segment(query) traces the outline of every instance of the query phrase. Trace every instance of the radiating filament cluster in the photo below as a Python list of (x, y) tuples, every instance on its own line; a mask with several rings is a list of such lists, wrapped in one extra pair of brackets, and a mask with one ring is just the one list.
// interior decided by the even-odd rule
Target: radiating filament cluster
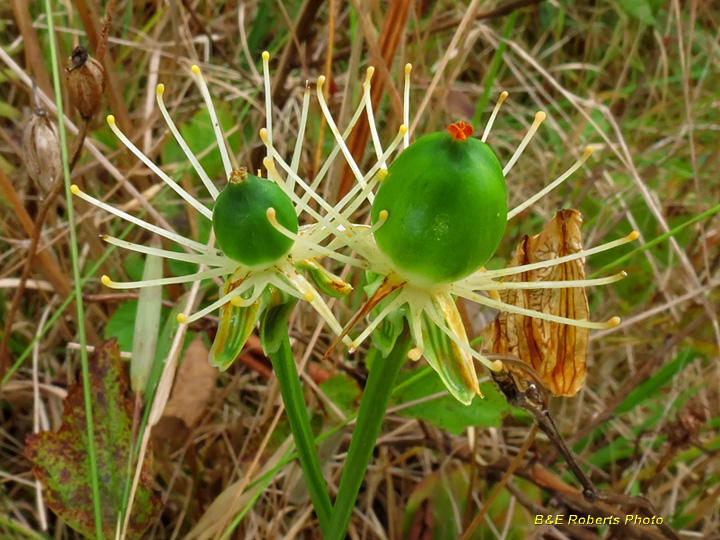
[[(90, 204), (184, 247), (185, 253), (130, 242), (106, 235), (100, 237), (109, 244), (140, 253), (202, 265), (197, 272), (187, 275), (142, 281), (118, 282), (104, 275), (101, 282), (109, 288), (122, 289), (186, 283), (215, 278), (228, 280), (217, 299), (193, 313), (180, 314), (177, 321), (187, 325), (220, 308), (222, 321), (233, 310), (255, 305), (268, 287), (312, 305), (339, 339), (354, 351), (392, 314), (402, 308), (414, 344), (407, 356), (414, 361), (425, 357), (458, 400), (467, 403), (480, 392), (474, 359), (493, 370), (501, 369), (501, 362), (487, 360), (481, 352), (471, 347), (455, 301), (457, 297), (495, 309), (589, 329), (613, 327), (619, 323), (617, 316), (603, 322), (570, 319), (501, 302), (497, 293), (502, 290), (599, 286), (620, 280), (624, 273), (597, 279), (537, 282), (503, 282), (502, 278), (583, 258), (624, 244), (637, 238), (637, 233), (590, 249), (538, 263), (490, 271), (480, 268), (469, 276), (450, 283), (431, 284), (416, 281), (399, 271), (378, 246), (374, 236), (392, 215), (382, 209), (373, 225), (354, 223), (354, 217), (373, 202), (380, 185), (386, 177), (394, 155), (410, 146), (410, 64), (405, 65), (402, 122), (385, 148), (377, 131), (371, 100), (372, 67), (366, 71), (361, 99), (342, 132), (332, 115), (323, 93), (325, 77), (319, 77), (315, 86), (316, 98), (335, 143), (313, 180), (304, 178), (299, 169), (311, 99), (311, 84), (306, 84), (293, 154), (288, 163), (273, 145), (273, 131), (268, 52), (262, 54), (266, 125), (258, 134), (267, 149), (263, 162), (268, 178), (290, 199), (304, 226), (294, 233), (278, 221), (275, 207), (265, 208), (264, 217), (276, 231), (293, 241), (288, 254), (260, 267), (248, 267), (232, 259), (211, 243), (203, 244), (129, 214), (91, 196), (73, 185), (72, 192)], [(302, 269), (326, 257), (376, 276), (377, 290), (345, 325), (341, 325), (316, 287), (305, 276)], [(165, 87), (159, 83), (156, 93), (157, 105), (173, 137), (184, 152), (213, 201), (217, 200), (224, 186), (234, 175), (227, 144), (206, 82), (198, 65), (190, 70), (210, 115), (226, 178), (219, 186), (210, 178), (172, 120), (163, 99)], [(146, 156), (120, 130), (111, 115), (106, 119), (115, 136), (149, 169), (204, 218), (213, 220), (213, 209), (204, 205)], [(321, 197), (319, 187), (340, 153), (352, 172), (356, 183), (339, 202), (332, 204)], [(345, 143), (363, 114), (369, 123), (374, 156), (365, 174)], [(589, 146), (571, 167), (543, 189), (507, 213), (510, 220), (564, 182), (584, 164), (592, 152)], [(539, 111), (525, 136), (501, 171), (508, 175), (547, 115)], [(502, 92), (479, 139), (485, 143), (508, 92)], [(456, 128), (458, 140), (472, 135), (472, 128), (465, 123)], [(354, 329), (363, 319), (370, 319), (358, 334)]]

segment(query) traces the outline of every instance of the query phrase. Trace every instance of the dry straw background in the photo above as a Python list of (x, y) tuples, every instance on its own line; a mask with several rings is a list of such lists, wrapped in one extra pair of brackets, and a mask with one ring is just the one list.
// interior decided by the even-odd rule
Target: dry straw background
[[(376, 116), (383, 140), (391, 140), (401, 119), (402, 65), (412, 61), (411, 123), (413, 137), (480, 115), (479, 130), (501, 90), (510, 94), (489, 141), (503, 162), (511, 155), (539, 109), (549, 117), (507, 179), (511, 207), (571, 166), (588, 143), (597, 150), (586, 166), (567, 183), (512, 223), (493, 265), (503, 266), (524, 234), (537, 234), (559, 208), (576, 208), (584, 214), (584, 245), (590, 247), (639, 229), (643, 245), (715, 207), (720, 195), (720, 4), (708, 0), (556, 1), (304, 1), (118, 0), (104, 60), (107, 80), (104, 108), (91, 124), (84, 153), (71, 179), (92, 194), (139, 213), (145, 211), (128, 189), (135, 189), (175, 226), (195, 237), (202, 233), (196, 213), (185, 209), (113, 138), (102, 118), (110, 112), (134, 142), (192, 191), (199, 186), (172, 142), (154, 103), (156, 83), (165, 83), (167, 104), (177, 125), (193, 126), (197, 153), (210, 155), (200, 96), (187, 75), (190, 64), (201, 64), (216, 102), (229, 122), (231, 148), (239, 163), (257, 167), (264, 113), (259, 57), (262, 50), (272, 51), (276, 142), (281, 153), (292, 151), (305, 81), (329, 75), (332, 111), (342, 127), (356, 105), (366, 66), (375, 65)], [(553, 400), (550, 412), (583, 467), (599, 486), (622, 494), (644, 493), (683, 538), (715, 538), (720, 527), (718, 456), (720, 441), (719, 217), (713, 213), (620, 264), (631, 275), (618, 285), (588, 291), (593, 319), (622, 316), (621, 326), (591, 334), (587, 385), (575, 398)], [(221, 375), (204, 362), (217, 319), (207, 318), (194, 325), (168, 409), (153, 433), (155, 485), (165, 506), (146, 538), (189, 538), (233, 517), (231, 503), (254, 460), (267, 471), (287, 441), (276, 383), (255, 337), (232, 368)], [(352, 539), (451, 538), (485, 501), (530, 433), (529, 417), (508, 410), (498, 426), (477, 425), (452, 433), (428, 418), (403, 415), (404, 404), (390, 409), (348, 532)], [(32, 339), (71, 291), (73, 275), (63, 195), (46, 221), (38, 256), (14, 323), (10, 349), (11, 364), (25, 352), (27, 358), (2, 382), (0, 417), (0, 537), (5, 538), (79, 538), (36, 501), (35, 480), (24, 454), (24, 437), (38, 427), (58, 428), (66, 389), (79, 375), (77, 323), (72, 306), (51, 323), (33, 348)], [(31, 113), (30, 76), (47, 96), (53, 96), (46, 18), (40, 2), (13, 0), (0, 4), (0, 315), (4, 323), (26, 256), (40, 192), (30, 181), (20, 156), (21, 132)], [(479, 526), (476, 538), (661, 538), (656, 528), (534, 526), (535, 514), (620, 512), (581, 501), (575, 480), (541, 433)], [(309, 310), (300, 309), (291, 317), (296, 357), (305, 361), (306, 396), (319, 429), (333, 427), (356, 406), (351, 397), (366, 376), (362, 349), (351, 355), (339, 348), (327, 362), (321, 359), (332, 338)], [(283, 467), (255, 500), (229, 538), (320, 538), (297, 465)], [(119, 294), (101, 286), (99, 275), (134, 276), (143, 261), (115, 250), (83, 287), (89, 343), (114, 335), (127, 344), (135, 291)], [(93, 0), (53, 1), (61, 65), (77, 43), (96, 50), (104, 7)], [(95, 209), (75, 200), (82, 273), (107, 250), (97, 232), (119, 232), (121, 225)], [(313, 103), (301, 169), (311, 176), (332, 144)], [(341, 473), (350, 430), (346, 429), (323, 443), (326, 477), (332, 490)], [(339, 372), (350, 389), (332, 397), (319, 384)], [(467, 316), (476, 337), (495, 314), (468, 309)], [(343, 167), (336, 166), (324, 190), (332, 200), (343, 187)], [(635, 246), (587, 260), (590, 275)], [(164, 291), (167, 307), (174, 306), (187, 289), (177, 285)], [(373, 153), (361, 136), (354, 138), (356, 152)], [(147, 243), (149, 235), (133, 229), (128, 240)], [(336, 315), (346, 321), (352, 313), (337, 303)], [(69, 120), (78, 126), (81, 118), (66, 105)]]

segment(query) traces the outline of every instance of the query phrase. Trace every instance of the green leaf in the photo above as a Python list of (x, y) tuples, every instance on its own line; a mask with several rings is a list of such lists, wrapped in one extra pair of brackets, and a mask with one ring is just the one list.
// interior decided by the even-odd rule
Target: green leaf
[(649, 25), (656, 25), (656, 18), (663, 3), (662, 0), (624, 0), (618, 3), (621, 8), (626, 14), (642, 23)]
[(655, 374), (633, 390), (629, 394), (617, 408), (614, 414), (621, 414), (631, 410), (649, 398), (657, 397), (658, 390), (669, 383), (674, 376), (682, 371), (690, 362), (696, 358), (697, 354), (694, 350), (684, 349), (670, 362), (663, 367)]
[[(48, 506), (73, 529), (89, 537), (95, 537), (93, 501), (90, 485), (91, 475), (86, 426), (87, 418), (81, 382), (77, 382), (70, 387), (65, 403), (60, 430), (53, 432), (48, 431), (31, 434), (26, 438), (26, 455), (33, 464), (33, 471), (45, 488), (45, 499)], [(89, 362), (90, 395), (93, 414), (95, 446), (100, 484), (100, 504), (104, 538), (114, 538), (116, 521), (122, 506), (123, 491), (128, 477), (129, 450), (131, 445), (133, 405), (128, 393), (128, 379), (115, 342), (109, 341), (98, 347)], [(150, 470), (150, 453), (145, 460), (128, 529), (128, 538), (139, 539), (160, 513), (160, 497), (153, 492)]]
[(117, 309), (108, 322), (105, 329), (105, 338), (110, 339), (115, 338), (117, 341), (117, 347), (124, 352), (131, 352), (133, 345), (134, 326), (137, 312), (138, 300), (130, 300), (121, 304)]
[(346, 374), (339, 373), (318, 385), (325, 395), (348, 417), (357, 409), (356, 404), (361, 392), (358, 383)]
[[(398, 414), (405, 417), (421, 419), (457, 435), (467, 427), (474, 426), (500, 426), (504, 415), (509, 408), (507, 402), (491, 382), (480, 384), (484, 399), (477, 397), (468, 405), (464, 405), (448, 394), (438, 398), (403, 409), (399, 410)], [(394, 398), (395, 405), (410, 402), (436, 393), (445, 391), (446, 387), (436, 373), (432, 372), (428, 376), (420, 377), (412, 384), (402, 387), (395, 393)], [(416, 370), (401, 372), (399, 379), (399, 385), (413, 376)]]
[[(144, 393), (154, 361), (160, 325), (162, 294), (162, 288), (160, 284), (140, 289), (137, 312), (134, 328), (134, 332), (131, 361), (130, 365), (131, 385), (134, 392), (140, 394)], [(163, 258), (156, 256), (148, 255), (145, 262), (142, 279), (147, 280), (161, 279), (163, 271)]]

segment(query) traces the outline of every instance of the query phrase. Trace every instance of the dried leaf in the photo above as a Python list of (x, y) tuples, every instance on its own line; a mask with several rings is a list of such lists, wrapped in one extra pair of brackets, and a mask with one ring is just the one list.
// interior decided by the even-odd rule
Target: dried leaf
[(179, 368), (170, 399), (164, 411), (164, 416), (172, 416), (183, 420), (188, 428), (194, 427), (205, 410), (205, 406), (215, 390), (218, 373), (218, 369), (208, 364), (208, 351), (201, 338), (196, 338), (188, 347)]
[[(583, 386), (585, 380), (589, 330), (586, 329), (505, 312), (501, 312), (484, 331), (483, 347), (490, 352), (515, 356), (534, 369), (539, 374), (548, 390), (555, 395), (572, 396)], [(575, 210), (563, 210), (558, 212), (541, 233), (532, 237), (524, 237), (508, 267), (513, 267), (552, 259), (582, 251), (580, 228), (582, 221), (581, 214)], [(519, 307), (537, 310), (544, 313), (577, 319), (589, 319), (589, 309), (584, 287), (571, 288), (499, 291), (502, 301)], [(584, 258), (504, 278), (504, 281), (518, 281), (529, 282), (585, 279)], [(507, 365), (522, 389), (528, 374), (520, 368)]]
[[(28, 435), (26, 439), (26, 455), (33, 464), (33, 471), (45, 488), (45, 499), (48, 506), (73, 529), (89, 537), (95, 537), (93, 499), (87, 436), (87, 421), (82, 382), (78, 381), (69, 389), (62, 416), (62, 425), (57, 432), (46, 431)], [(128, 475), (128, 463), (132, 433), (132, 402), (128, 395), (128, 379), (115, 342), (111, 340), (96, 349), (90, 360), (90, 391), (93, 416), (95, 447), (99, 477), (99, 495), (104, 538), (113, 538)], [(160, 510), (160, 499), (152, 489), (149, 453), (143, 466), (127, 537), (139, 539), (156, 518)]]

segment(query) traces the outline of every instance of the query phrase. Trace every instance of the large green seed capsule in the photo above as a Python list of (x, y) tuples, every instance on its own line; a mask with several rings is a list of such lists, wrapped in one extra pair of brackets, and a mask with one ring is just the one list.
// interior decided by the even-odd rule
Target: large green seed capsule
[(296, 234), (298, 230), (298, 220), (291, 200), (276, 184), (266, 179), (260, 178), (242, 170), (233, 172), (230, 180), (215, 202), (213, 213), (213, 226), (217, 242), (225, 255), (242, 264), (253, 267), (272, 263), (288, 253), (293, 245), (293, 240), (279, 232), (268, 220), (267, 213), (268, 208), (274, 208), (277, 220), (282, 226)]
[(507, 195), (502, 166), (488, 145), (475, 138), (468, 138), (472, 133), (472, 127), (460, 122), (449, 127), (450, 133), (433, 133), (420, 138), (406, 149), (393, 161), (373, 203), (372, 222), (377, 222), (383, 209), (388, 211), (387, 221), (375, 232), (377, 245), (396, 267), (400, 274), (421, 286), (430, 286), (459, 280), (478, 270), (495, 252), (505, 231), (507, 215)]

